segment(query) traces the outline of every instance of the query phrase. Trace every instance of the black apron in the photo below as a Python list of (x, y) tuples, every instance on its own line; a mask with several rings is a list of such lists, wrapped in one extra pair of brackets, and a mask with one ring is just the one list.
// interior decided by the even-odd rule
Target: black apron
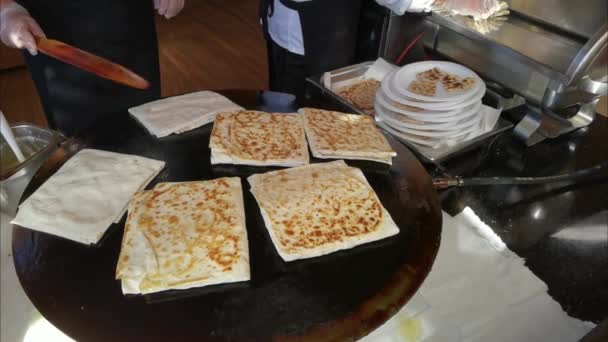
[[(290, 0), (280, 0), (285, 6), (298, 11), (302, 28), (305, 56), (306, 71), (309, 76), (318, 74), (352, 64), (355, 59), (358, 35), (358, 26), (361, 13), (362, 0), (315, 0), (304, 2), (297, 2)], [(265, 27), (263, 31), (267, 32), (266, 16), (272, 9), (273, 0), (262, 0), (260, 15)]]
[(148, 90), (133, 89), (99, 77), (39, 53), (36, 57), (23, 53), (38, 91), (50, 126), (69, 135), (75, 135), (90, 128), (101, 120), (111, 120), (112, 115), (127, 115), (126, 110), (130, 107), (154, 100), (160, 97), (160, 79), (158, 49), (152, 0), (19, 0), (41, 27), (48, 38), (62, 41), (125, 66), (147, 79), (151, 86)]

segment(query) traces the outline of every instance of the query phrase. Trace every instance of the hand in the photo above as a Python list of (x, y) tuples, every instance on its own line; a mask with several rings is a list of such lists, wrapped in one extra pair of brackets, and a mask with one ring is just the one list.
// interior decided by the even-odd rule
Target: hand
[(36, 42), (34, 37), (47, 37), (38, 24), (29, 14), (25, 8), (14, 2), (3, 3), (0, 9), (0, 39), (7, 46), (21, 49), (25, 48), (33, 55), (37, 54)]
[(184, 6), (185, 0), (153, 0), (155, 8), (161, 16), (163, 16), (168, 19), (174, 17), (182, 10)]

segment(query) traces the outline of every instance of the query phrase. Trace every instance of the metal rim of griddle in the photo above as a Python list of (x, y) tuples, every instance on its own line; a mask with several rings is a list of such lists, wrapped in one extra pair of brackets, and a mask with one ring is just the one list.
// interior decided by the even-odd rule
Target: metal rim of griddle
[[(441, 209), (430, 177), (416, 158), (402, 145), (389, 137), (389, 141), (397, 148), (399, 154), (396, 166), (407, 169), (407, 179), (395, 179), (392, 184), (394, 195), (409, 197), (402, 211), (410, 211), (413, 219), (418, 221), (418, 230), (408, 227), (417, 238), (413, 251), (404, 251), (403, 260), (399, 259), (398, 264), (382, 287), (364, 300), (354, 304), (354, 310), (333, 320), (309, 327), (303, 331), (282, 332), (250, 340), (319, 341), (332, 341), (353, 340), (369, 333), (391, 317), (413, 296), (430, 270), (439, 247), (441, 232)], [(49, 275), (60, 274), (66, 268), (73, 267), (67, 257), (78, 257), (98, 262), (90, 267), (97, 267), (100, 272), (86, 273), (95, 278), (100, 273), (113, 271), (120, 243), (117, 239), (117, 231), (109, 232), (109, 236), (101, 247), (88, 247), (15, 226), (13, 234), (13, 253), (16, 270), (23, 288), (32, 302), (49, 321), (68, 334), (81, 340), (88, 340), (92, 336), (105, 337), (111, 325), (104, 329), (104, 322), (91, 321), (87, 317), (87, 307), (73, 307), (79, 305), (78, 295), (83, 300), (95, 295), (95, 280), (75, 280), (81, 286), (91, 285), (91, 293), (81, 290), (72, 292), (69, 297), (56, 288), (53, 282), (69, 285), (68, 279), (54, 279)], [(60, 161), (52, 156), (53, 166), (41, 168), (26, 193), (31, 193), (65, 161), (83, 146), (74, 141), (75, 145), (67, 144), (57, 151)], [(170, 308), (174, 305), (191, 304), (182, 301), (200, 301), (211, 295), (169, 302), (164, 308)], [(241, 338), (227, 338), (220, 336), (193, 337), (184, 336), (183, 340), (209, 339), (214, 340), (240, 340)], [(95, 310), (114, 310), (119, 311), (126, 307), (112, 307), (112, 301), (102, 301)], [(111, 299), (129, 306), (142, 305), (137, 302), (125, 302), (121, 293), (115, 293)], [(122, 317), (117, 318), (134, 325), (141, 324), (136, 321), (144, 318)], [(129, 335), (129, 340), (147, 339), (154, 340), (163, 336), (150, 337), (144, 334), (135, 339)], [(252, 259), (252, 283), (257, 269)], [(156, 310), (158, 306), (151, 305), (140, 310)], [(391, 170), (386, 178), (380, 178), (383, 182), (394, 176)], [(72, 248), (75, 252), (58, 250), (62, 248)], [(402, 246), (401, 240), (409, 238), (403, 237), (396, 246)], [(387, 207), (395, 215), (396, 209)], [(116, 281), (103, 279), (109, 284)], [(144, 325), (154, 324), (153, 319)], [(56, 293), (48, 293), (49, 287)], [(172, 321), (172, 326), (181, 323)], [(52, 278), (40, 279), (46, 275)], [(396, 222), (404, 222), (397, 217)], [(232, 98), (237, 104), (239, 99)], [(56, 306), (62, 306), (60, 311)], [(423, 212), (427, 214), (418, 216)]]

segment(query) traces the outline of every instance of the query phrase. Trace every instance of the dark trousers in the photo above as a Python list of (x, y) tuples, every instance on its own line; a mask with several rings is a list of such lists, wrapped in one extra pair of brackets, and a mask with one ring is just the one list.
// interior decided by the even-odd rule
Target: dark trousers
[(139, 90), (115, 83), (64, 63), (40, 53), (36, 56), (24, 55), (41, 99), (42, 104), (50, 126), (70, 136), (84, 134), (101, 121), (112, 120), (112, 115), (128, 115), (127, 108), (157, 99), (160, 95), (160, 79), (158, 49), (152, 0), (107, 0), (103, 1), (89, 0), (55, 0), (51, 1), (33, 0), (19, 0), (29, 11), (34, 19), (38, 22), (49, 38), (59, 40), (123, 65), (144, 77), (150, 82), (151, 86), (149, 90)]
[(269, 86), (270, 90), (280, 92), (292, 94), (301, 99), (305, 96), (306, 82), (306, 72), (304, 56), (292, 53), (274, 42), (270, 37), (267, 37), (267, 47), (269, 74)]

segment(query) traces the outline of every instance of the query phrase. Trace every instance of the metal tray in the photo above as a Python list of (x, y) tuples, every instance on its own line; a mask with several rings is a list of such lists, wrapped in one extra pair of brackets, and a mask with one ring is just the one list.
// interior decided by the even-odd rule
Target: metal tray
[[(24, 161), (12, 167), (5, 170), (0, 170), (0, 181), (6, 180), (23, 169), (25, 169), (27, 174), (33, 174), (37, 169), (37, 167), (33, 167), (36, 163), (39, 167), (41, 161), (42, 161), (56, 148), (58, 144), (66, 139), (66, 137), (55, 131), (28, 124), (19, 123), (11, 127), (16, 138), (25, 137), (31, 137), (44, 142), (44, 147), (39, 150)], [(4, 140), (2, 137), (2, 143)]]
[[(477, 147), (488, 139), (513, 128), (513, 123), (500, 117), (494, 128), (489, 132), (455, 146), (448, 147), (437, 149), (433, 149), (417, 145), (395, 136), (395, 138), (409, 147), (422, 159), (427, 162), (438, 164), (447, 160), (453, 158)], [(324, 86), (323, 81), (324, 74), (308, 77), (307, 81), (319, 89), (324, 96), (338, 102), (351, 112), (364, 115), (368, 115), (360, 110), (330, 89)], [(328, 72), (325, 77), (329, 77), (334, 81), (343, 81), (362, 76), (370, 67), (375, 62), (366, 62)], [(488, 89), (482, 103), (493, 107), (502, 109), (504, 101), (503, 97), (492, 90)], [(389, 132), (384, 133), (391, 135)]]

